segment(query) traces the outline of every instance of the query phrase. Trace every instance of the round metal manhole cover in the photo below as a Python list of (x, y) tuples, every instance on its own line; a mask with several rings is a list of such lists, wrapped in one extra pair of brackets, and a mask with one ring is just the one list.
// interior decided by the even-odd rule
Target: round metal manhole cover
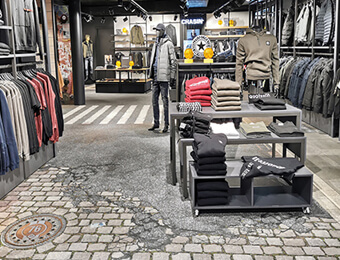
[(5, 245), (12, 248), (21, 249), (31, 248), (39, 246), (55, 238), (61, 234), (64, 230), (66, 226), (66, 222), (64, 218), (56, 215), (50, 214), (41, 214), (27, 217), (13, 223), (4, 230), (1, 236), (1, 242)]

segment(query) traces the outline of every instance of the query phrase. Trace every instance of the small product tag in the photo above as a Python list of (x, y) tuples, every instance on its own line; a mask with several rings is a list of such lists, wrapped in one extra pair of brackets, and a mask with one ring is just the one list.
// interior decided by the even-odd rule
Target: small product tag
[(180, 125), (180, 129), (185, 129), (186, 124), (185, 123), (181, 123)]

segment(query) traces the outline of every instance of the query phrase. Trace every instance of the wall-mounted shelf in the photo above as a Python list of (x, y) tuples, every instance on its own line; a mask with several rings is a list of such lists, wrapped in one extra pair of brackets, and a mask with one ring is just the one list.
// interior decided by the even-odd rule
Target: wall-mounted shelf
[(12, 27), (10, 26), (0, 26), (0, 29), (7, 30), (12, 30)]
[(222, 27), (206, 27), (205, 30), (222, 30), (237, 29), (246, 29), (250, 27), (248, 26), (236, 26), (228, 27), (224, 27), (220, 26)]
[(217, 36), (212, 35), (208, 35), (206, 36), (210, 39), (219, 39), (234, 38), (241, 38), (245, 36), (243, 35), (215, 35)]
[(282, 46), (279, 48), (284, 49), (316, 49), (329, 50), (333, 50), (334, 48), (334, 46)]
[(153, 48), (149, 47), (116, 47), (115, 50), (118, 51), (145, 51), (150, 50)]
[(120, 36), (122, 37), (125, 36), (123, 37), (127, 36), (131, 36), (128, 34), (113, 34), (110, 36)]
[(8, 55), (2, 55), (1, 54), (0, 59), (9, 59), (14, 58), (14, 54), (10, 54)]

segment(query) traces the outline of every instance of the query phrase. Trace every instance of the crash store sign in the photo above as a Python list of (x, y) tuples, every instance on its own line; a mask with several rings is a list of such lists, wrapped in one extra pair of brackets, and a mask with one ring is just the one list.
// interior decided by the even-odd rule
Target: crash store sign
[(203, 35), (199, 35), (193, 39), (192, 47), (195, 57), (200, 58), (204, 58), (204, 50), (207, 48), (211, 48), (211, 42), (207, 37)]

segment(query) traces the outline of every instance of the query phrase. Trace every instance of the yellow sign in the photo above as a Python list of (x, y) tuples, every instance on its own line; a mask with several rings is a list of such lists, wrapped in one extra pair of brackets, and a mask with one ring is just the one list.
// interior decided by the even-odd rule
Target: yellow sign
[(123, 33), (127, 33), (128, 32), (126, 28), (125, 27), (122, 29)]
[(193, 63), (193, 59), (186, 59), (185, 58), (184, 63)]
[(121, 67), (121, 63), (122, 62), (118, 61), (116, 63), (116, 68), (120, 68)]
[(132, 66), (134, 66), (134, 62), (132, 61), (129, 62), (130, 69), (132, 69)]
[(222, 19), (221, 21), (220, 19), (218, 22), (218, 26), (219, 24), (221, 26), (223, 23)]
[(185, 58), (188, 59), (192, 59), (194, 55), (193, 50), (191, 48), (187, 48), (184, 53)]
[(230, 21), (229, 19), (229, 26), (231, 27), (235, 26), (235, 21), (231, 19)]
[(204, 57), (207, 59), (211, 59), (213, 57), (214, 53), (212, 48), (206, 48), (204, 51)]

